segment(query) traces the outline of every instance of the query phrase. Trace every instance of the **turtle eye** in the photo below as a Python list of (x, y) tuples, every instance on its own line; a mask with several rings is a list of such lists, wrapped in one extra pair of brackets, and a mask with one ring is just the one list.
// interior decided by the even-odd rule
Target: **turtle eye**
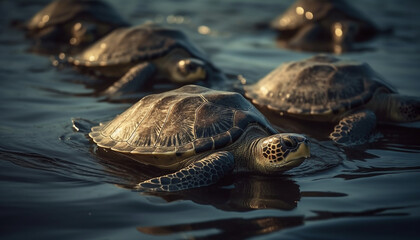
[(288, 148), (295, 148), (297, 146), (297, 142), (294, 139), (290, 138), (283, 138), (282, 141), (284, 145)]
[(183, 59), (185, 60), (180, 60), (178, 63), (177, 70), (179, 74), (185, 78), (185, 80), (194, 81), (202, 79), (205, 79), (206, 75), (206, 73), (204, 67), (205, 63), (197, 59)]

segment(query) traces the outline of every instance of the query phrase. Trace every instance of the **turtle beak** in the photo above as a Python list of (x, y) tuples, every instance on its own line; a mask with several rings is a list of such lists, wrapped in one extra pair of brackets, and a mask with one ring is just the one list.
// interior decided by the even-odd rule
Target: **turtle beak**
[(288, 160), (289, 158), (290, 163), (286, 164), (290, 167), (294, 167), (300, 165), (306, 158), (310, 157), (310, 143), (308, 139), (302, 135), (296, 135), (298, 134), (290, 136), (293, 137), (298, 143), (298, 145), (295, 151), (291, 152), (287, 158)]
[(179, 79), (174, 79), (180, 82), (188, 83), (186, 82), (194, 82), (202, 80), (205, 80), (207, 77), (207, 72), (206, 63), (198, 59), (190, 58), (188, 59), (184, 59), (179, 61), (177, 65), (177, 71), (179, 74)]

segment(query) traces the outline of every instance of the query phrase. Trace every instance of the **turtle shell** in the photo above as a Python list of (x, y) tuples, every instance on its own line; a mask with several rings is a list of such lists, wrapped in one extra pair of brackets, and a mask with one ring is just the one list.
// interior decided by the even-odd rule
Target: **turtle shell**
[(98, 146), (119, 152), (133, 155), (143, 162), (157, 166), (170, 166), (192, 155), (214, 149), (219, 149), (227, 146), (236, 141), (250, 124), (258, 124), (272, 134), (277, 132), (254, 106), (238, 93), (212, 90), (204, 87), (193, 85), (187, 85), (177, 89), (159, 94), (155, 94), (145, 97), (111, 121), (92, 128), (89, 135)]
[(373, 25), (362, 13), (344, 1), (340, 0), (299, 0), (292, 5), (286, 12), (272, 21), (271, 26), (280, 31), (295, 30), (312, 23), (320, 21), (329, 17), (331, 21), (341, 21), (347, 19), (366, 24)]
[(47, 27), (85, 20), (104, 23), (114, 28), (128, 25), (110, 5), (98, 0), (57, 0), (52, 2), (40, 11), (28, 22), (27, 27), (28, 31), (37, 31)]
[(204, 53), (197, 49), (182, 32), (172, 29), (160, 27), (152, 24), (145, 24), (134, 27), (124, 28), (117, 29), (101, 39), (84, 51), (74, 57), (69, 58), (69, 62), (77, 65), (89, 67), (110, 66), (120, 65), (143, 61), (157, 58), (165, 55), (175, 48), (180, 47), (186, 50), (193, 56), (209, 63)]
[(334, 57), (322, 55), (320, 55), (300, 61), (284, 63), (253, 85), (245, 86), (245, 95), (252, 100), (255, 104), (266, 107), (277, 112), (298, 115), (317, 115), (338, 114), (354, 108), (359, 107), (368, 102), (378, 88), (391, 92), (396, 92), (393, 88), (384, 81), (382, 77), (371, 68), (368, 64), (352, 61), (341, 60)]

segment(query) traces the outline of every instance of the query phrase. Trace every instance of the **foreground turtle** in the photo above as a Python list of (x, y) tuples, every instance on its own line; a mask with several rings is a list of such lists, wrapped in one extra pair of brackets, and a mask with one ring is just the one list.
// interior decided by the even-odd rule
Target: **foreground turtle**
[(81, 53), (68, 59), (69, 62), (82, 69), (91, 71), (98, 75), (113, 78), (121, 78), (104, 92), (109, 95), (117, 95), (128, 92), (135, 92), (155, 82), (171, 82), (181, 84), (186, 84), (210, 79), (213, 81), (220, 78), (221, 74), (219, 70), (213, 66), (204, 54), (194, 46), (184, 34), (178, 30), (166, 28), (151, 24), (146, 24), (133, 27), (117, 29)]
[(267, 108), (280, 114), (308, 120), (338, 122), (330, 136), (336, 142), (350, 145), (365, 142), (374, 128), (377, 119), (381, 122), (404, 122), (420, 120), (420, 98), (399, 95), (394, 88), (387, 84), (382, 77), (367, 64), (358, 62), (341, 60), (331, 56), (320, 55), (300, 61), (284, 63), (255, 84), (244, 87), (246, 97), (252, 99), (253, 103)]
[(358, 42), (368, 40), (378, 33), (377, 27), (366, 17), (360, 12), (348, 4), (343, 0), (298, 0), (284, 13), (272, 21), (271, 26), (280, 33), (279, 40), (280, 45), (289, 48), (307, 51), (328, 51), (339, 52), (351, 50), (353, 42)]
[(26, 26), (28, 36), (37, 40), (40, 48), (45, 48), (50, 51), (53, 45), (63, 45), (63, 49), (59, 49), (66, 51), (71, 48), (81, 48), (87, 46), (118, 27), (128, 26), (129, 24), (119, 16), (115, 10), (109, 5), (99, 0), (57, 0), (52, 2), (32, 17), (29, 21)]
[(111, 121), (92, 128), (89, 135), (98, 146), (125, 154), (137, 161), (163, 169), (171, 170), (176, 172), (152, 179), (138, 184), (139, 190), (158, 191), (174, 191), (204, 186), (212, 184), (232, 171), (248, 171), (268, 174), (284, 171), (299, 165), (309, 154), (308, 140), (302, 135), (290, 133), (278, 133), (258, 110), (238, 93), (212, 90), (204, 87), (193, 85), (188, 85), (178, 89), (145, 97)]

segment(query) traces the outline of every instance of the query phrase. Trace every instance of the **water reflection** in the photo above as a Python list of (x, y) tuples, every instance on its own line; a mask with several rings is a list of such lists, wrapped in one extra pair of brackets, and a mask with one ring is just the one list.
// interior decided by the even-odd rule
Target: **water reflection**
[[(291, 210), (295, 208), (301, 197), (301, 193), (297, 184), (284, 176), (267, 176), (244, 174), (228, 176), (216, 184), (210, 186), (175, 192), (145, 192), (141, 194), (159, 197), (168, 202), (183, 200), (189, 200), (202, 205), (210, 205), (226, 211), (248, 211), (258, 209), (274, 209)], [(118, 186), (131, 189), (135, 187), (137, 183), (144, 181), (157, 176), (162, 175), (162, 170), (141, 164), (126, 158), (120, 154), (108, 151), (104, 149), (94, 147), (94, 150), (98, 157), (99, 162), (104, 166), (104, 173), (120, 178), (120, 182), (116, 183)], [(318, 194), (316, 191), (311, 194)], [(324, 195), (320, 192), (319, 195)]]
[(301, 197), (301, 193), (297, 184), (293, 181), (281, 176), (267, 176), (244, 175), (240, 176), (236, 176), (225, 179), (220, 183), (213, 186), (172, 193), (149, 193), (149, 195), (157, 196), (169, 202), (180, 200), (190, 200), (198, 204), (205, 205), (210, 205), (225, 211), (247, 211), (259, 209), (272, 209), (291, 210), (296, 208), (297, 204)]
[(420, 166), (415, 166), (413, 167), (387, 167), (389, 168), (383, 167), (358, 167), (357, 169), (348, 171), (342, 171), (344, 172), (335, 176), (333, 177), (335, 178), (342, 178), (346, 180), (352, 180), (356, 179), (367, 178), (377, 176), (393, 174), (399, 174), (411, 172), (420, 172)]
[[(187, 233), (192, 239), (243, 239), (255, 236), (266, 234), (284, 229), (303, 225), (303, 217), (297, 216), (299, 217), (266, 217), (246, 219), (247, 218), (232, 218), (220, 220), (215, 220), (204, 222), (185, 224), (181, 224), (156, 227), (138, 227), (137, 230), (143, 233), (153, 235), (171, 235), (179, 233)], [(216, 233), (208, 233), (211, 230), (216, 230)], [(199, 232), (198, 237), (192, 232)], [(203, 236), (200, 232), (207, 233)]]
[(234, 218), (219, 220), (212, 220), (204, 222), (179, 224), (163, 226), (143, 226), (137, 227), (137, 230), (143, 233), (151, 235), (171, 235), (183, 233), (183, 236), (187, 235), (191, 238), (196, 239), (243, 239), (261, 235), (280, 231), (286, 229), (303, 225), (307, 222), (325, 220), (344, 218), (363, 217), (392, 217), (405, 216), (409, 215), (406, 211), (402, 211), (406, 207), (392, 207), (388, 208), (369, 209), (363, 211), (349, 212), (315, 211), (312, 212), (316, 215), (311, 217), (293, 216), (278, 217), (274, 216), (255, 218)]

